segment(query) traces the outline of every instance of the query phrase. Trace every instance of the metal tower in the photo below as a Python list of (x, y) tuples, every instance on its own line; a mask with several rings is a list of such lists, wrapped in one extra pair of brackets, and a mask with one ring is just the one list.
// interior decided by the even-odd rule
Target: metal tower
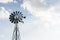
[(18, 24), (19, 22), (24, 23), (23, 20), (23, 19), (27, 17), (23, 16), (22, 12), (18, 11), (16, 11), (12, 13), (11, 14), (9, 18), (12, 24), (13, 22), (15, 24), (15, 28), (14, 28), (12, 40), (20, 40), (20, 32), (18, 26)]

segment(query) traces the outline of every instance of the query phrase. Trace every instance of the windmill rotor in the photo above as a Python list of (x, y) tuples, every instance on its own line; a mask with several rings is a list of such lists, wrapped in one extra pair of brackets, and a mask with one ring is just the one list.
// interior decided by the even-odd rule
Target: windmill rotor
[(24, 23), (23, 20), (23, 19), (27, 17), (23, 16), (22, 12), (18, 11), (16, 11), (12, 13), (11, 14), (9, 18), (12, 24), (13, 22), (14, 24), (19, 22)]

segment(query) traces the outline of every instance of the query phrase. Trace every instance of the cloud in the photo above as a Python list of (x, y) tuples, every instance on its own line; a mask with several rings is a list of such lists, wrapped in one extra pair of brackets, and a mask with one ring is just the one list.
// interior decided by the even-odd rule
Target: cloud
[[(33, 21), (30, 22), (28, 21), (24, 24), (22, 26), (20, 25), (22, 27), (22, 29), (20, 28), (21, 29), (20, 31), (23, 31), (21, 32), (22, 35), (21, 35), (21, 40), (60, 40), (60, 27), (59, 27), (59, 24), (57, 24), (55, 23), (55, 27), (54, 27), (54, 23), (52, 23), (52, 25), (49, 23), (48, 22), (43, 22), (43, 21), (41, 21), (40, 19), (34, 19)], [(23, 33), (22, 32), (23, 32)], [(25, 34), (25, 35), (24, 35)]]
[(5, 19), (9, 18), (9, 13), (4, 7), (0, 7), (0, 19)]
[[(55, 6), (57, 3), (56, 4), (52, 2), (54, 2), (54, 0), (24, 0), (22, 5), (21, 5), (24, 9), (27, 9), (30, 13), (35, 16), (41, 16), (48, 13), (48, 10), (50, 10), (50, 8), (54, 8), (55, 7), (55, 9), (57, 9), (58, 10), (59, 8), (58, 7), (56, 8)], [(51, 10), (51, 11), (54, 11), (55, 12), (54, 10)], [(42, 1), (41, 3), (40, 1)], [(59, 4), (59, 3), (58, 4)], [(58, 9), (57, 8), (58, 8)]]
[[(32, 25), (31, 29), (32, 28), (34, 24), (37, 28), (33, 31), (32, 32), (32, 33), (27, 34), (27, 35), (23, 40), (25, 39), (30, 40), (28, 39), (33, 40), (59, 40), (60, 26), (60, 7), (59, 3), (60, 5), (59, 0), (24, 0), (22, 5), (20, 6), (23, 7), (25, 10), (26, 8), (28, 12), (29, 11), (36, 19), (33, 20), (31, 25)], [(33, 23), (37, 22), (36, 23), (36, 24)], [(30, 26), (29, 25), (29, 27), (30, 27)]]
[[(24, 0), (22, 5), (21, 5), (24, 9), (27, 9), (27, 11), (29, 11), (32, 15), (35, 16), (35, 17), (40, 18), (38, 20), (41, 20), (39, 22), (41, 22), (42, 25), (41, 25), (45, 29), (45, 28), (49, 30), (51, 28), (51, 29), (54, 29), (57, 28), (57, 31), (59, 28), (57, 28), (57, 25), (58, 27), (60, 26), (60, 6), (59, 6), (59, 2), (58, 1), (55, 3), (56, 0)], [(35, 24), (38, 25), (38, 24)], [(51, 4), (51, 3), (53, 3)], [(42, 2), (41, 2), (42, 1)], [(37, 21), (37, 20), (36, 20)], [(59, 25), (59, 26), (58, 26)], [(60, 31), (60, 30), (59, 31)]]
[(15, 4), (16, 0), (0, 0), (0, 3), (5, 3), (14, 2)]
[(60, 40), (60, 37), (59, 39), (60, 35), (60, 34), (55, 32), (40, 32), (40, 33), (35, 30), (36, 31), (34, 31), (31, 33), (26, 35), (22, 40)]

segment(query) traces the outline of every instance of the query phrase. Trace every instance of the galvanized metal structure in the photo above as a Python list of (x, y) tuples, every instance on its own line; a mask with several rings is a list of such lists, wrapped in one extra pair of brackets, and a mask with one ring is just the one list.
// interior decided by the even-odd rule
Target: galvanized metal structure
[(15, 27), (13, 33), (12, 40), (20, 40), (20, 32), (18, 26), (18, 24), (19, 22), (24, 23), (23, 20), (23, 19), (27, 17), (23, 16), (22, 12), (18, 11), (16, 11), (12, 13), (11, 14), (9, 18), (12, 24), (13, 22), (15, 25)]

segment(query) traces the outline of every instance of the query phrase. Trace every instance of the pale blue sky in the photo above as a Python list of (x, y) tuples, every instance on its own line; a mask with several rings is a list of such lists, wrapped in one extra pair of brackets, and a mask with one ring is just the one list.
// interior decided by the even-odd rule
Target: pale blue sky
[(22, 12), (24, 15), (25, 17), (26, 15), (26, 19), (24, 19), (24, 24), (20, 23), (18, 24), (19, 26), (20, 31), (21, 35), (21, 40), (60, 40), (60, 0), (0, 0), (0, 40), (11, 40), (12, 39), (12, 35), (14, 28), (15, 25), (9, 21), (9, 17), (10, 13), (17, 10)]

